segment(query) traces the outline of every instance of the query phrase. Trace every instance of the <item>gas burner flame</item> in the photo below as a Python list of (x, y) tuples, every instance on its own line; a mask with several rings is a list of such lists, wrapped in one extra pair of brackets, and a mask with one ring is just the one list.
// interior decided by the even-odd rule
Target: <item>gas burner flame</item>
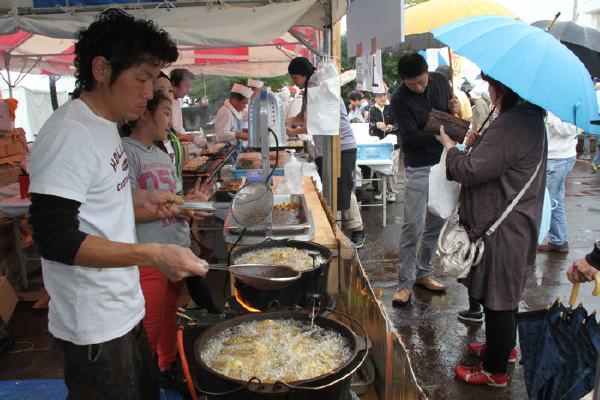
[(261, 311), (261, 310), (254, 308), (250, 305), (244, 302), (244, 301), (241, 297), (241, 296), (237, 290), (235, 290), (235, 298), (239, 305), (240, 305), (246, 310), (252, 313), (262, 312)]

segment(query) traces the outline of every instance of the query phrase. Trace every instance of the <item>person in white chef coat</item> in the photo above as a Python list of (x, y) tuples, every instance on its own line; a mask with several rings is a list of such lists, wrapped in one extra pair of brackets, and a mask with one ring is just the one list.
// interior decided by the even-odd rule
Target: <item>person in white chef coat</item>
[(215, 125), (216, 141), (220, 143), (225, 143), (236, 146), (238, 149), (237, 153), (241, 152), (243, 148), (243, 141), (248, 141), (248, 132), (243, 126), (244, 122), (243, 113), (253, 94), (253, 90), (246, 86), (237, 83), (232, 86), (229, 98), (226, 100), (217, 113)]

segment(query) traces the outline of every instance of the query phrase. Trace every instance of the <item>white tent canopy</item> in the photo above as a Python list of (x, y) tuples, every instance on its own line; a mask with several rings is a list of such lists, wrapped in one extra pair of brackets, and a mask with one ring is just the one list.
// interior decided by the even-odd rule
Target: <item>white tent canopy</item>
[[(285, 74), (287, 65), (290, 59), (299, 55), (308, 55), (308, 48), (317, 50), (320, 39), (318, 31), (327, 25), (328, 16), (327, 7), (331, 6), (337, 20), (345, 13), (346, 0), (331, 0), (331, 4), (318, 0), (283, 0), (265, 5), (243, 0), (222, 2), (213, 5), (212, 1), (201, 1), (181, 0), (174, 3), (166, 2), (122, 4), (114, 5), (123, 8), (140, 18), (150, 19), (169, 32), (180, 48), (181, 57), (173, 66), (182, 66), (197, 72), (219, 75), (242, 75), (254, 77), (267, 77)], [(33, 8), (33, 0), (11, 0), (13, 7), (3, 9), (0, 5), (0, 54), (4, 59), (4, 68), (26, 72), (65, 75), (72, 74), (73, 45), (76, 32), (90, 24), (101, 10), (110, 5), (42, 8)], [(208, 56), (206, 49), (225, 49), (229, 49), (228, 53), (216, 52), (217, 57)], [(229, 60), (224, 56), (235, 56), (239, 58)]]
[[(317, 13), (310, 10), (314, 7), (324, 7), (318, 0), (297, 0), (280, 2), (259, 6), (251, 4), (230, 5), (226, 2), (212, 6), (202, 6), (198, 1), (158, 2), (151, 8), (140, 8), (141, 5), (150, 6), (146, 3), (133, 3), (128, 12), (139, 18), (152, 20), (162, 28), (168, 31), (178, 45), (188, 45), (208, 47), (224, 47), (262, 45), (281, 36), (293, 25), (303, 25), (321, 29), (327, 22), (321, 19), (325, 12)], [(15, 33), (20, 30), (54, 38), (73, 39), (78, 30), (87, 26), (94, 21), (99, 11), (109, 6), (105, 4), (102, 8), (81, 6), (47, 9), (21, 7), (9, 8), (0, 18), (0, 34)], [(19, 4), (33, 6), (32, 2), (18, 0)], [(126, 7), (126, 4), (118, 4), (117, 7)]]

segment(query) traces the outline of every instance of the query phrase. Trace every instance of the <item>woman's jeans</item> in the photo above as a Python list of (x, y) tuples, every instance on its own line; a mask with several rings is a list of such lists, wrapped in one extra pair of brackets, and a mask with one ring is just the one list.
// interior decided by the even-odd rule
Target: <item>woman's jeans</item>
[(552, 203), (551, 222), (550, 229), (548, 235), (548, 242), (555, 245), (561, 245), (567, 242), (567, 222), (565, 208), (565, 186), (567, 177), (572, 170), (576, 161), (576, 157), (562, 159), (547, 159), (547, 186)]

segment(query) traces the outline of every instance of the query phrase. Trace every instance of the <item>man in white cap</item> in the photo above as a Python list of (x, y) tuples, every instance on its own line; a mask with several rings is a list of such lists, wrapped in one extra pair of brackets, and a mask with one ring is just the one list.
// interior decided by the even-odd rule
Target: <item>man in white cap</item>
[(248, 139), (248, 133), (243, 128), (243, 112), (253, 94), (252, 89), (243, 85), (235, 83), (232, 87), (229, 98), (224, 103), (217, 113), (215, 125), (216, 138), (217, 142), (227, 143), (241, 147), (241, 142)]

